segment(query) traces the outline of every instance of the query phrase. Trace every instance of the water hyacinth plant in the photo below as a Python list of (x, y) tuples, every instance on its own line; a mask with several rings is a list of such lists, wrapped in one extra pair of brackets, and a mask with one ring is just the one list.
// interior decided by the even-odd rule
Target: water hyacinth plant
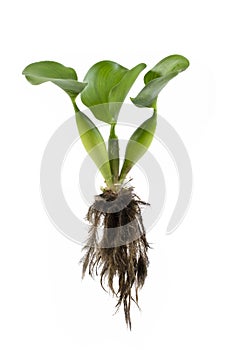
[[(147, 66), (143, 63), (139, 64), (131, 69), (126, 68), (113, 61), (102, 61), (95, 64), (88, 70), (83, 82), (79, 82), (75, 70), (56, 62), (48, 61), (43, 61), (30, 64), (24, 69), (23, 73), (28, 81), (35, 86), (47, 82), (52, 82), (66, 92), (70, 99), (74, 108), (77, 126), (83, 145), (103, 176), (105, 184), (101, 189), (101, 193), (96, 196), (88, 211), (86, 218), (90, 225), (89, 236), (84, 248), (85, 254), (81, 260), (83, 268), (83, 278), (87, 270), (91, 276), (100, 274), (100, 282), (102, 287), (113, 293), (117, 300), (117, 310), (123, 304), (126, 323), (131, 330), (130, 306), (133, 300), (138, 306), (138, 290), (143, 287), (146, 278), (149, 261), (148, 256), (148, 243), (141, 213), (141, 207), (148, 204), (138, 198), (126, 177), (132, 168), (148, 149), (153, 139), (157, 122), (157, 99), (160, 92), (170, 80), (189, 66), (188, 60), (180, 55), (172, 55), (163, 59), (144, 75), (144, 86), (135, 98), (131, 98), (132, 103), (138, 107), (151, 108), (151, 117), (143, 122), (134, 132), (129, 139), (125, 152), (125, 157), (121, 169), (119, 158), (119, 143), (116, 131), (118, 117), (122, 105), (132, 86), (139, 75)], [(76, 100), (79, 95), (83, 104), (91, 110), (93, 117), (108, 124), (110, 129), (108, 143), (106, 144), (99, 130), (91, 119), (78, 108)]]

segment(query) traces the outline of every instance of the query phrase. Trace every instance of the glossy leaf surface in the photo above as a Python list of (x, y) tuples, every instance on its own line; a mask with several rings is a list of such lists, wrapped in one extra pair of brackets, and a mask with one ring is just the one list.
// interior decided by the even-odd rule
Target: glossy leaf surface
[(189, 62), (184, 56), (178, 55), (172, 55), (167, 57), (162, 60), (157, 64), (146, 74), (144, 78), (145, 86), (139, 93), (136, 97), (131, 99), (134, 104), (139, 107), (149, 107), (156, 108), (157, 97), (160, 92), (169, 81), (181, 72), (185, 70), (189, 66)]
[[(91, 109), (96, 118), (110, 124), (116, 123), (121, 106), (131, 87), (140, 73), (146, 66), (144, 63), (140, 64), (130, 70), (112, 61), (101, 61), (92, 66), (87, 73), (84, 79), (88, 84), (87, 88), (82, 92), (81, 97), (83, 103)], [(113, 102), (120, 102), (115, 104), (110, 104)]]
[(87, 83), (78, 82), (77, 74), (74, 69), (66, 67), (59, 63), (51, 61), (43, 61), (39, 62), (36, 62), (29, 65), (22, 71), (28, 81), (33, 85), (37, 85), (41, 84), (45, 82), (51, 82), (58, 86), (66, 92), (71, 98), (74, 98), (86, 87)]

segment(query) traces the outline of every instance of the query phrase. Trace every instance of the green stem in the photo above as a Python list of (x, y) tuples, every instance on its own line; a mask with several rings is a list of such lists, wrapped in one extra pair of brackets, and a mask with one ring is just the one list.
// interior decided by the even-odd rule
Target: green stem
[(156, 108), (154, 108), (153, 115), (139, 126), (134, 132), (131, 136), (126, 147), (125, 158), (121, 171), (119, 178), (119, 183), (123, 183), (127, 175), (131, 169), (138, 161), (144, 154), (148, 149), (153, 139), (156, 128), (157, 120), (157, 113)]
[(91, 121), (87, 116), (80, 111), (75, 101), (75, 98), (71, 98), (75, 113), (76, 117), (76, 121), (80, 136), (83, 144), (87, 152), (97, 166), (99, 170), (102, 174), (108, 187), (112, 187), (113, 184), (110, 163), (108, 158), (108, 154), (106, 148), (103, 138), (97, 127)]
[(110, 133), (108, 143), (108, 151), (110, 166), (112, 175), (112, 179), (113, 183), (117, 183), (118, 182), (119, 172), (119, 144), (117, 135), (115, 133), (115, 126), (116, 124), (115, 123), (111, 125)]
[(72, 104), (74, 108), (75, 113), (79, 112), (80, 111), (75, 101), (75, 100), (76, 99), (71, 97)]

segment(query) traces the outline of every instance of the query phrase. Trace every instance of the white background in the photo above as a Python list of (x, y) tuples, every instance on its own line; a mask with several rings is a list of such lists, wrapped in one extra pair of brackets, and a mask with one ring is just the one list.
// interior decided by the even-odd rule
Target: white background
[[(229, 1), (147, 1), (140, 2), (126, 1), (28, 1), (8, 2), (1, 5), (1, 105), (1, 175), (0, 310), (0, 349), (99, 349), (140, 348), (166, 350), (173, 348), (182, 349), (232, 349), (233, 293), (232, 270), (233, 263), (232, 196), (232, 126), (232, 14)], [(38, 87), (30, 86), (20, 73), (27, 64), (40, 60), (54, 60), (75, 68), (81, 80), (89, 67), (98, 60), (107, 59), (114, 60), (129, 68), (140, 62), (146, 62), (150, 68), (163, 57), (175, 53), (181, 53), (190, 59), (191, 67), (167, 87), (160, 97), (159, 111), (176, 129), (184, 140), (193, 163), (194, 189), (190, 209), (182, 225), (169, 237), (163, 233), (173, 206), (177, 179), (174, 169), (164, 161), (164, 167), (170, 169), (166, 174), (168, 196), (163, 218), (151, 237), (154, 249), (150, 251), (150, 266), (148, 279), (141, 293), (140, 304), (143, 312), (133, 311), (133, 329), (131, 333), (126, 330), (122, 312), (113, 317), (114, 300), (102, 291), (98, 283), (88, 278), (81, 282), (81, 269), (78, 263), (81, 256), (81, 248), (58, 233), (47, 217), (40, 198), (39, 180), (40, 162), (45, 147), (50, 137), (57, 127), (73, 113), (72, 107), (63, 92), (49, 84)]]

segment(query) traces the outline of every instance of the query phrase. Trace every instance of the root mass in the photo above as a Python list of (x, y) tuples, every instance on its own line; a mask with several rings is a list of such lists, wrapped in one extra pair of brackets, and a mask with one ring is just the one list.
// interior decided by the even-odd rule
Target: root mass
[[(110, 190), (106, 190), (101, 194), (95, 197), (95, 201), (88, 210), (87, 219), (91, 225), (89, 232), (89, 237), (83, 249), (86, 253), (81, 261), (83, 266), (83, 278), (87, 270), (92, 277), (100, 275), (100, 283), (104, 290), (109, 289), (117, 299), (116, 312), (123, 304), (126, 324), (131, 330), (131, 319), (130, 315), (131, 301), (134, 301), (138, 305), (138, 290), (143, 287), (147, 275), (147, 271), (149, 263), (147, 253), (149, 246), (146, 238), (146, 234), (141, 215), (141, 207), (148, 204), (140, 200), (134, 193), (132, 188), (124, 188), (117, 192)], [(101, 238), (99, 235), (99, 231), (102, 226), (103, 228)]]

